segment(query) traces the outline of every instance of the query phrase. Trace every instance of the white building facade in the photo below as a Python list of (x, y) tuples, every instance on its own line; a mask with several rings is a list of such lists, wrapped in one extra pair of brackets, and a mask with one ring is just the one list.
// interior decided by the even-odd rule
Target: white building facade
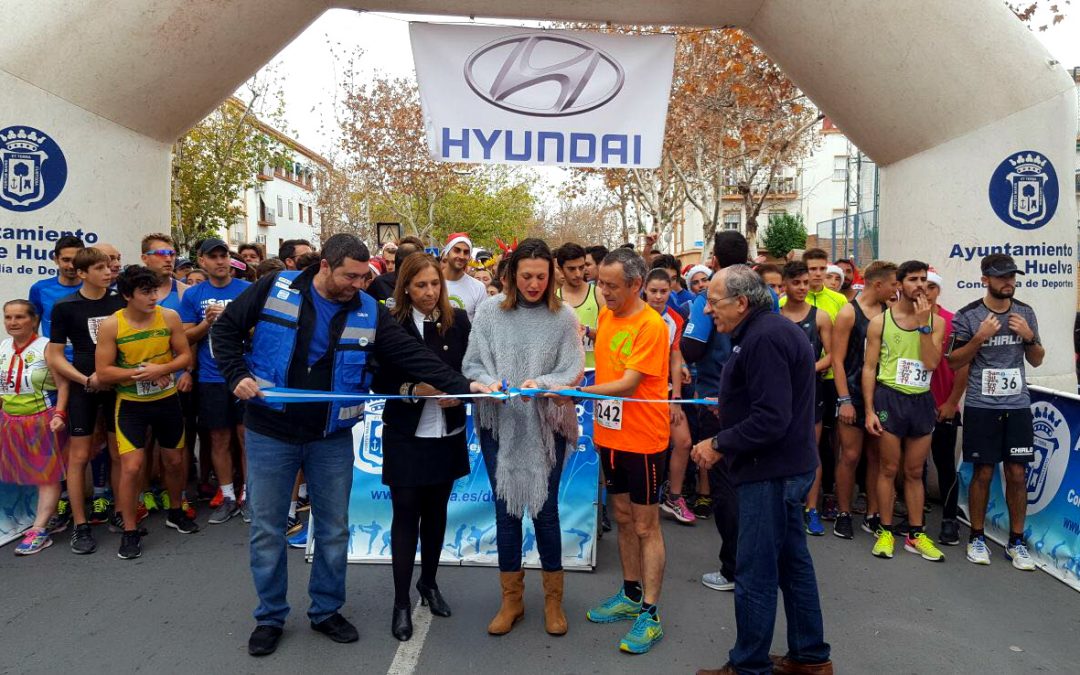
[(316, 248), (320, 247), (321, 223), (316, 194), (318, 176), (330, 170), (331, 165), (325, 158), (278, 131), (260, 123), (263, 132), (275, 140), (287, 156), (281, 167), (266, 166), (258, 173), (256, 186), (245, 191), (242, 198), (244, 213), (241, 219), (221, 234), (234, 250), (242, 243), (255, 243), (262, 246), (267, 258), (276, 256), (281, 243), (290, 239), (307, 239)]

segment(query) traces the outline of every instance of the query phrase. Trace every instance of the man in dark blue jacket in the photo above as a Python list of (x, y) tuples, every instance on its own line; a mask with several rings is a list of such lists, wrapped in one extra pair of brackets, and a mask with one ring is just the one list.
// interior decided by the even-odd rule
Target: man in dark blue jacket
[[(694, 447), (693, 458), (703, 466), (712, 466), (723, 456), (735, 484), (740, 516), (735, 591), (737, 638), (726, 665), (718, 673), (798, 673), (831, 674), (830, 647), (824, 642), (821, 610), (816, 579), (803, 528), (803, 503), (813, 482), (818, 461), (814, 429), (815, 357), (804, 334), (795, 324), (772, 312), (773, 297), (762, 279), (749, 267), (738, 265), (719, 271), (709, 284), (707, 312), (718, 331), (731, 335), (733, 350), (721, 373), (719, 435)], [(769, 657), (773, 635), (778, 587), (783, 590), (789, 642), (787, 656)]]
[(248, 497), (252, 515), (250, 548), (252, 575), (260, 602), (255, 612), (257, 625), (249, 640), (249, 654), (259, 657), (275, 651), (288, 613), (285, 530), (292, 486), (298, 470), (303, 469), (309, 488), (314, 519), (315, 551), (309, 586), (311, 627), (338, 642), (356, 642), (359, 632), (338, 612), (344, 603), (348, 534), (348, 509), (354, 452), (351, 428), (362, 418), (363, 406), (349, 400), (312, 403), (269, 404), (262, 400), (262, 388), (272, 386), (344, 393), (368, 393), (377, 358), (392, 362), (405, 373), (450, 394), (488, 391), (447, 367), (362, 289), (370, 272), (368, 248), (353, 235), (337, 234), (326, 241), (320, 263), (302, 271), (286, 271), (260, 279), (229, 304), (211, 329), (213, 353), (231, 392), (240, 399), (252, 402), (245, 407)]

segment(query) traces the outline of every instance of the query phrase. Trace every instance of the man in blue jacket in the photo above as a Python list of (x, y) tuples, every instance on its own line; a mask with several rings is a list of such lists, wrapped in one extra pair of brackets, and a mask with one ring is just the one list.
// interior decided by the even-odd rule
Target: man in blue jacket
[(251, 571), (260, 602), (254, 614), (257, 624), (247, 646), (252, 656), (268, 655), (276, 649), (287, 616), (286, 529), (292, 487), (298, 471), (303, 468), (311, 498), (316, 543), (309, 584), (311, 628), (338, 642), (354, 642), (359, 638), (356, 628), (338, 612), (344, 603), (348, 534), (348, 511), (354, 453), (351, 429), (362, 417), (363, 405), (353, 400), (312, 403), (273, 404), (262, 401), (263, 387), (285, 387), (343, 393), (368, 393), (376, 359), (391, 361), (412, 377), (450, 394), (488, 391), (449, 368), (387, 313), (373, 298), (362, 292), (370, 272), (368, 248), (353, 235), (338, 233), (325, 242), (320, 263), (302, 271), (287, 271), (263, 277), (233, 300), (210, 328), (214, 356), (232, 394), (246, 401), (244, 422), (248, 463), (247, 490), (252, 516), (250, 541)]
[[(729, 662), (719, 670), (698, 673), (745, 674), (763, 673), (832, 675), (829, 645), (824, 641), (821, 609), (814, 570), (803, 526), (803, 503), (812, 484), (818, 464), (814, 428), (815, 357), (804, 334), (795, 324), (772, 312), (773, 297), (761, 277), (742, 264), (717, 272), (707, 290), (708, 312), (718, 331), (732, 336), (732, 354), (722, 368), (720, 388), (720, 431), (710, 444), (695, 446), (693, 459), (707, 467), (724, 458), (735, 486), (740, 514), (735, 587), (736, 643), (729, 653)], [(783, 591), (788, 630), (788, 655), (769, 656), (774, 628), (778, 586)]]

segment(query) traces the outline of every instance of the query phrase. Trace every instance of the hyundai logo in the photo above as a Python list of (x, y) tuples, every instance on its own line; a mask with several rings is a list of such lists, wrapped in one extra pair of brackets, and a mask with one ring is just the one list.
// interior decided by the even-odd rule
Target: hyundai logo
[(625, 79), (623, 68), (607, 53), (584, 41), (562, 35), (532, 34), (503, 38), (483, 46), (470, 55), (464, 64), (464, 76), (469, 86), (479, 97), (504, 110), (533, 116), (556, 117), (579, 114), (599, 108), (612, 100), (622, 89)]

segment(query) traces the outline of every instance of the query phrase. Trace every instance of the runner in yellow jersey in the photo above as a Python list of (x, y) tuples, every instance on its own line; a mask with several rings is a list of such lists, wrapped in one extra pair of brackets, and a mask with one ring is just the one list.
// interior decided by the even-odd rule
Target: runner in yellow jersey
[[(117, 289), (128, 304), (100, 324), (95, 358), (97, 375), (102, 384), (116, 387), (116, 432), (121, 462), (121, 475), (117, 501), (124, 520), (124, 531), (118, 556), (124, 560), (141, 556), (140, 532), (137, 528), (136, 496), (149, 430), (152, 426), (162, 451), (166, 484), (172, 506), (179, 507), (185, 476), (183, 468), (184, 420), (179, 401), (174, 374), (191, 365), (191, 354), (179, 316), (175, 311), (158, 306), (161, 285), (160, 276), (146, 267), (130, 266), (117, 277)], [(166, 525), (184, 534), (198, 531), (198, 526), (186, 516), (181, 508), (170, 508), (166, 520)]]

